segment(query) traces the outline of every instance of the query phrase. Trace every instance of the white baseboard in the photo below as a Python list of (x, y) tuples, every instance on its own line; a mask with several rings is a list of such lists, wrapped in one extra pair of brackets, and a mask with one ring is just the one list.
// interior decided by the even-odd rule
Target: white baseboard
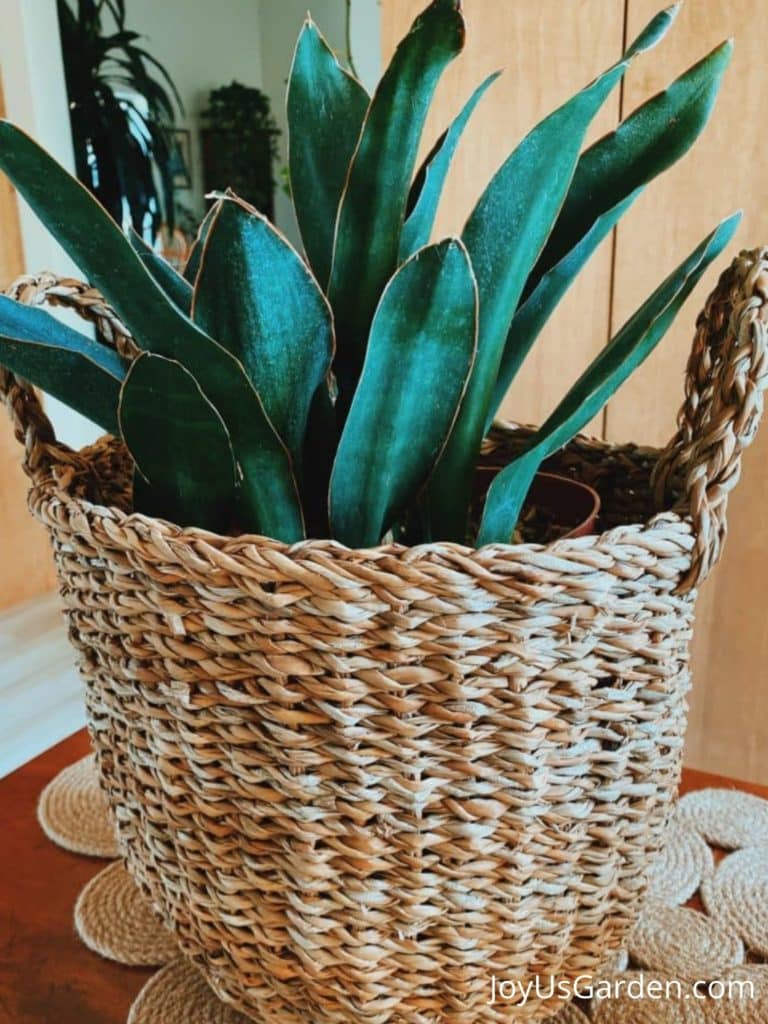
[(79, 729), (85, 724), (82, 684), (74, 665), (74, 655), (67, 638), (57, 595), (51, 594), (34, 600), (0, 615), (0, 778)]

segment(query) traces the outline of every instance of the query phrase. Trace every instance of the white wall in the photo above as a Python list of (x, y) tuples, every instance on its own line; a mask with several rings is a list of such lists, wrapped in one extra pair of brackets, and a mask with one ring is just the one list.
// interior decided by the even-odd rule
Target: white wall
[[(66, 168), (72, 172), (74, 163), (55, 0), (0, 0), (0, 61), (7, 118), (21, 127), (43, 145)], [(25, 204), (20, 201), (19, 210), (26, 271), (51, 270), (64, 276), (78, 276), (77, 268)], [(99, 432), (91, 423), (50, 397), (45, 405), (59, 438), (75, 448), (94, 441)], [(77, 326), (76, 318), (58, 314)], [(11, 282), (0, 282), (2, 289)]]
[[(286, 122), (285, 99), (288, 76), (297, 39), (309, 8), (315, 22), (342, 59), (346, 60), (346, 0), (261, 0), (263, 88), (271, 100), (276, 119), (282, 132), (280, 143), (281, 162), (286, 162)], [(352, 53), (357, 72), (367, 88), (373, 89), (380, 75), (381, 63), (380, 0), (352, 0)], [(275, 214), (277, 223), (294, 243), (298, 245), (298, 234), (289, 198), (278, 188)]]

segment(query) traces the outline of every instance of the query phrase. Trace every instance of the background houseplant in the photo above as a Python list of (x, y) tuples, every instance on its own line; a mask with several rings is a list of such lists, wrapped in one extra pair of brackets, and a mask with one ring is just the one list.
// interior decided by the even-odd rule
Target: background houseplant
[(277, 157), (277, 139), (280, 133), (271, 111), (269, 99), (260, 89), (233, 82), (210, 92), (208, 105), (201, 115), (204, 126), (201, 136), (203, 151), (205, 192), (221, 191), (230, 188), (245, 201), (269, 217), (273, 216), (275, 180), (274, 175), (274, 162)]
[[(172, 227), (174, 220), (171, 131), (175, 120), (174, 102), (181, 110), (181, 100), (166, 70), (139, 44), (140, 34), (126, 28), (125, 0), (79, 0), (73, 9), (68, 0), (57, 0), (61, 39), (77, 175), (121, 226), (128, 221), (136, 231), (154, 240), (163, 219)], [(114, 20), (114, 31), (105, 35), (102, 22), (106, 14)]]
[[(452, 152), (473, 109), (495, 77), (485, 80), (413, 177), (423, 123), (440, 74), (463, 47), (464, 28), (457, 2), (434, 0), (402, 43), (371, 102), (360, 84), (342, 67), (310, 20), (299, 41), (288, 91), (293, 201), (313, 275), (272, 226), (234, 195), (222, 196), (206, 221), (183, 278), (135, 239), (135, 254), (102, 211), (74, 186), (60, 168), (10, 124), (0, 134), (0, 165), (123, 318), (143, 353), (131, 364), (59, 328), (42, 313), (3, 303), (6, 362), (124, 438), (136, 462), (136, 508), (180, 523), (222, 530), (253, 530), (288, 541), (327, 533), (353, 546), (376, 545), (389, 530), (406, 531), (410, 540), (466, 540), (475, 466), (482, 437), (504, 392), (551, 311), (585, 261), (650, 179), (686, 151), (706, 122), (730, 53), (730, 43), (720, 47), (580, 156), (583, 139), (592, 119), (635, 58), (665, 35), (677, 9), (658, 14), (617, 64), (531, 131), (489, 184), (459, 239), (427, 245)], [(586, 423), (658, 341), (706, 267), (728, 242), (737, 222), (734, 218), (720, 225), (656, 291), (579, 380), (531, 444), (492, 484), (476, 540), (478, 544), (510, 539), (537, 467)], [(47, 356), (31, 346), (45, 332)]]

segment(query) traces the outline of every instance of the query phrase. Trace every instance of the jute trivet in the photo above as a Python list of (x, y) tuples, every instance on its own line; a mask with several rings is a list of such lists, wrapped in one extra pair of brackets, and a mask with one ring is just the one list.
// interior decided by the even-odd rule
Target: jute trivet
[(88, 948), (108, 959), (130, 966), (157, 966), (165, 964), (178, 956), (178, 946), (173, 936), (164, 926), (121, 862), (116, 862), (97, 874), (81, 892), (75, 907), (75, 927), (80, 937)]
[(704, 838), (686, 822), (675, 820), (667, 831), (663, 850), (656, 861), (649, 880), (648, 899), (671, 906), (683, 905), (692, 897), (706, 878), (714, 872), (714, 857)]
[(705, 789), (685, 795), (678, 804), (676, 821), (687, 823), (713, 845), (725, 849), (737, 849), (747, 846), (768, 843), (768, 802), (754, 795), (734, 790), (720, 789)]
[(708, 1018), (709, 1024), (768, 1024), (768, 965), (746, 965), (724, 973), (712, 989), (712, 996)]
[(639, 921), (630, 934), (628, 944), (628, 951), (633, 962), (641, 967), (670, 974), (680, 978), (695, 980), (716, 978), (724, 970), (743, 963), (745, 954), (743, 943), (736, 933), (698, 911), (668, 906), (648, 901), (645, 906)]
[(668, 975), (633, 971), (611, 979), (612, 984), (621, 986), (608, 998), (595, 998), (591, 1004), (590, 1015), (593, 1024), (709, 1024), (711, 1019), (706, 1008), (709, 1004), (695, 999), (690, 986)]
[(56, 844), (72, 852), (97, 857), (113, 859), (119, 856), (114, 827), (105, 795), (100, 787), (95, 762), (93, 755), (88, 755), (59, 773), (44, 789), (39, 799), (37, 812), (40, 825), (47, 836)]
[(750, 951), (764, 957), (768, 957), (768, 844), (758, 847), (746, 848), (730, 855), (721, 863), (715, 874), (702, 885), (702, 901), (712, 919), (740, 936)]
[(185, 959), (177, 958), (159, 972), (144, 986), (131, 1008), (127, 1024), (252, 1024), (254, 1023), (222, 1003), (209, 987), (200, 973)]

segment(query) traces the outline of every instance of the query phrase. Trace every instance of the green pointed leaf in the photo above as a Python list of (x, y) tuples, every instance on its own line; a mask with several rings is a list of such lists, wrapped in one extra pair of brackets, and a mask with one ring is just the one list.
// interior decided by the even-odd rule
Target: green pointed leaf
[(636, 110), (614, 131), (599, 140), (584, 152), (578, 163), (572, 184), (551, 236), (526, 289), (529, 294), (541, 277), (567, 254), (590, 229), (599, 215), (614, 207), (639, 187), (648, 183), (687, 153), (707, 123), (732, 56), (733, 44), (728, 40), (679, 77), (664, 91), (656, 95)]
[(611, 231), (642, 191), (640, 187), (622, 202), (597, 218), (594, 223), (577, 245), (552, 268), (539, 279), (537, 286), (528, 298), (523, 301), (514, 316), (507, 337), (489, 411), (484, 430), (488, 430), (513, 381), (537, 338), (559, 302), (599, 244)]
[(508, 331), (528, 277), (547, 240), (569, 190), (587, 130), (608, 96), (624, 75), (632, 57), (658, 42), (673, 20), (669, 11), (655, 18), (631, 47), (627, 56), (541, 122), (524, 139), (494, 177), (469, 218), (463, 235), (478, 281), (480, 300), (480, 324), (477, 356), (459, 418), (431, 484), (428, 502), (430, 520), (438, 538), (464, 541), (473, 476)]
[(183, 313), (189, 314), (192, 300), (192, 286), (159, 254), (150, 247), (131, 226), (128, 232), (129, 243), (144, 264), (150, 274), (165, 293)]
[(329, 371), (334, 349), (333, 327), (330, 308), (309, 269), (287, 240), (259, 213), (236, 199), (222, 199), (209, 230), (194, 291), (193, 320), (211, 336), (216, 337), (239, 360), (260, 397), (270, 421), (291, 454), (296, 465), (300, 464), (311, 400)]
[(125, 367), (115, 351), (72, 329), (41, 309), (24, 305), (4, 296), (0, 296), (0, 363), (15, 374), (71, 407), (113, 435), (118, 435), (117, 414), (120, 386), (125, 374)]
[(653, 17), (649, 23), (626, 51), (625, 58), (630, 59), (655, 47), (667, 34), (682, 7), (682, 0), (663, 10)]
[(429, 242), (436, 216), (440, 199), (451, 163), (463, 133), (475, 109), (487, 90), (502, 72), (495, 72), (489, 76), (475, 91), (452, 124), (439, 139), (425, 160), (417, 175), (411, 188), (408, 204), (408, 214), (401, 236), (399, 257), (401, 262)]
[(0, 121), (0, 169), (4, 170), (31, 208), (118, 314), (140, 348), (179, 361), (204, 386), (205, 392), (226, 423), (239, 469), (241, 484), (239, 494), (243, 527), (289, 542), (303, 538), (303, 522), (290, 456), (274, 430), (241, 364), (219, 344), (207, 336), (169, 300), (134, 252), (121, 230), (89, 192), (28, 136), (7, 121)]
[(384, 287), (397, 267), (401, 232), (424, 123), (438, 81), (444, 69), (463, 47), (465, 28), (458, 0), (433, 0), (400, 44), (373, 97), (350, 168), (337, 219), (329, 296), (335, 317), (339, 349), (337, 367), (342, 412), (347, 408), (365, 355), (365, 344), (374, 312)]
[(143, 352), (132, 364), (125, 378), (120, 396), (119, 415), (121, 434), (145, 483), (138, 482), (134, 498), (137, 511), (165, 518), (183, 527), (195, 527), (226, 532), (234, 514), (237, 476), (232, 446), (222, 418), (203, 393), (194, 377), (179, 362)]
[(707, 268), (731, 240), (742, 215), (737, 214), (721, 223), (663, 283), (623, 327), (573, 386), (550, 417), (531, 439), (526, 448), (495, 479), (489, 491), (477, 544), (509, 542), (530, 485), (541, 463), (567, 443), (599, 412), (621, 384), (650, 354), (669, 328), (680, 309)]
[(198, 228), (197, 234), (191, 246), (183, 272), (184, 277), (192, 286), (194, 284), (199, 267), (203, 249), (209, 228), (215, 212), (215, 204), (210, 207)]
[(625, 64), (613, 68), (563, 107), (551, 115), (527, 136), (494, 178), (469, 219), (463, 235), (478, 281), (480, 300), (480, 325), (477, 358), (457, 423), (430, 486), (429, 507), (436, 538), (463, 541), (474, 470), (507, 333), (526, 280), (554, 222), (568, 188), (587, 127), (625, 71)]
[(334, 233), (339, 202), (369, 104), (369, 96), (359, 81), (342, 66), (315, 24), (308, 18), (299, 37), (289, 80), (287, 103), (289, 138), (288, 154), (291, 192), (298, 225), (309, 262), (319, 282), (325, 286), (329, 280), (333, 250)]
[(544, 250), (526, 285), (522, 302), (510, 327), (486, 425), (487, 429), (530, 348), (556, 306), (590, 256), (647, 184), (687, 153), (707, 123), (732, 54), (732, 44), (725, 43), (678, 78), (672, 85), (636, 110), (616, 130), (600, 140), (581, 156), (565, 203)]
[(393, 521), (423, 486), (450, 432), (474, 358), (477, 324), (477, 292), (467, 252), (459, 241), (451, 240), (423, 249), (403, 265), (386, 288), (374, 318), (361, 378), (343, 431), (331, 477), (330, 507), (333, 536), (350, 546), (376, 545)]
[(486, 425), (488, 427), (527, 354), (552, 312), (590, 256), (647, 184), (687, 152), (707, 123), (733, 47), (725, 43), (675, 81), (670, 87), (635, 111), (618, 129), (597, 142), (580, 157), (569, 193), (547, 244), (526, 285), (522, 302), (510, 327)]

